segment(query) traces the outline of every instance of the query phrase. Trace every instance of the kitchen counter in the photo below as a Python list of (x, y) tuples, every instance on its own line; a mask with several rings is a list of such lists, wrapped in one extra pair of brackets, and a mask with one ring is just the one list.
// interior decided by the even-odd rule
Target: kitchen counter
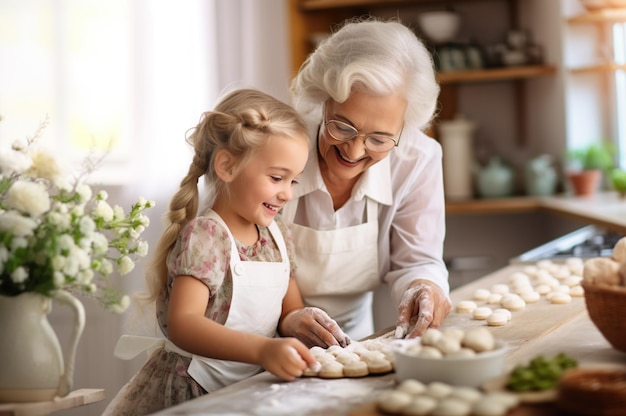
[(626, 199), (619, 196), (616, 192), (603, 192), (592, 196), (582, 197), (567, 195), (560, 195), (548, 197), (522, 197), (498, 199), (484, 199), (468, 201), (446, 202), (446, 214), (475, 214), (498, 213), (542, 212), (550, 212), (575, 218), (590, 224), (594, 224), (619, 233), (626, 234)]
[[(304, 378), (291, 382), (283, 382), (270, 374), (266, 372), (225, 388), (219, 391), (160, 412), (156, 415), (210, 414), (231, 415), (333, 415), (338, 416), (377, 415), (374, 404), (376, 395), (394, 385), (394, 374), (353, 379), (326, 380), (313, 378)], [(613, 349), (591, 322), (588, 316), (583, 298), (574, 297), (570, 304), (554, 305), (542, 298), (539, 302), (527, 305), (525, 310), (513, 313), (512, 321), (502, 327), (488, 327), (496, 338), (504, 340), (509, 346), (506, 364), (508, 371), (518, 364), (524, 364), (538, 354), (553, 356), (562, 351), (578, 360), (581, 366), (604, 365), (626, 366), (626, 353)], [(451, 292), (454, 303), (471, 298), (477, 288), (490, 288), (497, 283), (507, 283), (511, 273), (523, 270), (523, 265), (510, 265)], [(509, 416), (540, 415), (557, 415), (554, 403), (539, 405), (523, 405), (510, 412)], [(467, 327), (484, 325), (484, 321), (476, 321), (467, 315), (453, 311), (445, 320), (443, 327)], [(388, 331), (381, 331), (380, 336)]]

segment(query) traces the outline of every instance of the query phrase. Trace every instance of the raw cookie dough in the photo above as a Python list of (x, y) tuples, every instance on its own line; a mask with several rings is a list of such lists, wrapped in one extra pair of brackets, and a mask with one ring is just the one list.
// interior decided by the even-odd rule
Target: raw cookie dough
[(462, 344), (467, 347), (472, 349), (477, 352), (481, 352), (493, 350), (495, 346), (495, 340), (493, 336), (489, 330), (484, 327), (474, 327), (466, 331)]
[(476, 302), (469, 300), (463, 300), (458, 303), (456, 307), (457, 312), (462, 313), (471, 313), (477, 306)]
[(395, 390), (388, 390), (381, 393), (377, 400), (377, 404), (380, 410), (384, 412), (395, 414), (401, 413), (404, 408), (409, 405), (412, 400), (412, 396), (404, 392)]
[(343, 372), (346, 377), (363, 377), (368, 375), (369, 371), (368, 364), (363, 361), (358, 360), (356, 361), (352, 361), (344, 364)]
[(488, 317), (486, 321), (489, 326), (500, 326), (504, 325), (508, 322), (508, 318), (504, 313), (500, 312), (494, 312)]
[(343, 375), (343, 370), (344, 366), (340, 363), (336, 361), (327, 361), (329, 362), (323, 363), (318, 374), (319, 377), (332, 379), (337, 378), (342, 378), (344, 374)]
[(571, 297), (569, 294), (561, 292), (553, 292), (552, 296), (550, 298), (550, 302), (553, 304), (566, 304), (571, 302)]
[(473, 312), (473, 319), (479, 320), (483, 320), (488, 318), (492, 313), (492, 309), (488, 307), (477, 307)]
[(370, 374), (381, 374), (388, 373), (393, 371), (393, 367), (390, 361), (386, 359), (374, 359), (366, 363), (368, 370)]
[(491, 294), (489, 290), (482, 288), (484, 289), (476, 289), (473, 294), (473, 299), (479, 301), (485, 301), (489, 296)]

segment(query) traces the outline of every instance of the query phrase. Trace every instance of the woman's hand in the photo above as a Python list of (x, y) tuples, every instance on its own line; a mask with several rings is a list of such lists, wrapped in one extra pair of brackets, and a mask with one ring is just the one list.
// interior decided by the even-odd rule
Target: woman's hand
[(298, 377), (300, 377), (306, 368), (314, 364), (316, 361), (307, 347), (301, 342), (293, 338), (270, 338), (262, 347), (260, 353), (260, 364), (268, 371), (278, 377), (286, 381), (291, 381)]
[(350, 341), (348, 336), (344, 333), (336, 322), (324, 311), (316, 307), (307, 307), (289, 312), (282, 320), (279, 327), (281, 335), (295, 337), (302, 341), (308, 347), (319, 346), (325, 348), (334, 345), (339, 345), (345, 347)]
[(419, 336), (429, 327), (439, 327), (452, 308), (452, 304), (442, 289), (432, 281), (420, 279), (413, 282), (407, 289), (403, 295), (398, 308), (398, 318), (396, 324), (395, 338), (404, 338), (408, 331), (410, 326), (414, 324), (413, 330), (408, 334), (408, 338), (413, 338)]

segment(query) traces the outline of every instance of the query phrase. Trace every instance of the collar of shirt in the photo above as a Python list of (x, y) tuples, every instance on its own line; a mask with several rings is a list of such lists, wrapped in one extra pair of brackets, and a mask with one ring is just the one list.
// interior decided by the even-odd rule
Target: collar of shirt
[[(393, 201), (391, 189), (390, 154), (384, 159), (373, 165), (365, 171), (357, 183), (353, 193), (353, 199), (359, 201), (366, 196), (383, 205), (391, 205)], [(294, 199), (318, 190), (328, 193), (320, 172), (317, 148), (316, 142), (310, 149), (311, 155), (296, 187)]]

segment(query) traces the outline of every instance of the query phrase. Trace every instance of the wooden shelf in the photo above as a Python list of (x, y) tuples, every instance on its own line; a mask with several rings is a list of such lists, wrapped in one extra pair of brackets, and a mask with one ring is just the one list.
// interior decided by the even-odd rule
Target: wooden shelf
[(626, 64), (619, 64), (611, 62), (603, 63), (581, 67), (575, 68), (570, 68), (569, 72), (573, 74), (594, 73), (620, 71), (618, 70), (626, 71)]
[[(441, 4), (441, 1), (435, 0), (300, 0), (299, 5), (300, 9), (308, 11), (334, 9), (352, 7), (381, 7), (404, 6), (415, 4), (437, 3)], [(454, 0), (454, 2), (459, 2), (476, 1), (478, 0)]]
[(609, 23), (622, 22), (626, 22), (626, 8), (619, 9), (602, 9), (595, 11), (591, 11), (578, 15), (572, 17), (567, 20), (570, 23), (602, 23), (604, 22)]
[(520, 196), (517, 197), (485, 199), (481, 199), (458, 201), (450, 201), (446, 202), (446, 214), (483, 214), (506, 213), (514, 213), (533, 212), (538, 210), (542, 207), (541, 198), (535, 197)]
[(510, 80), (528, 78), (555, 74), (556, 70), (555, 66), (516, 66), (514, 67), (507, 67), (478, 70), (469, 70), (449, 72), (443, 72), (437, 73), (437, 79), (442, 84), (448, 84), (474, 82), (505, 80)]

